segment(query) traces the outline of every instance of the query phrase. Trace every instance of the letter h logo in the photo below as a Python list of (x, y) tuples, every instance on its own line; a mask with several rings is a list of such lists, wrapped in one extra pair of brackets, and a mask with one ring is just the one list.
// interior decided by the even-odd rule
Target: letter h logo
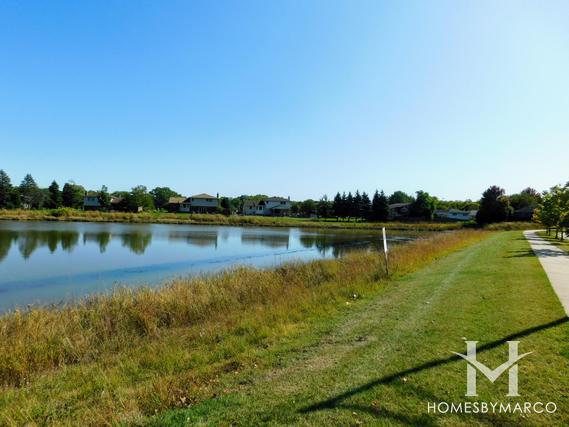
[(509, 391), (507, 395), (511, 397), (519, 396), (518, 391), (518, 366), (517, 362), (524, 357), (530, 354), (531, 352), (518, 355), (518, 347), (519, 341), (507, 341), (509, 348), (509, 359), (494, 370), (489, 369), (487, 366), (477, 361), (477, 341), (466, 341), (467, 347), (467, 355), (454, 352), (453, 353), (463, 358), (468, 362), (467, 369), (467, 392), (464, 396), (477, 396), (477, 370), (482, 373), (493, 383), (507, 370), (509, 370)]

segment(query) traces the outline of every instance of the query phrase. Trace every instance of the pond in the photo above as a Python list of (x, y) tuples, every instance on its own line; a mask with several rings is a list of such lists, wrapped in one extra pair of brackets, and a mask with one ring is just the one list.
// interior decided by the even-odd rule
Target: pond
[[(0, 312), (33, 304), (55, 303), (109, 290), (118, 285), (134, 286), (143, 284), (154, 286), (174, 277), (212, 272), (239, 264), (260, 267), (270, 267), (287, 261), (339, 257), (347, 251), (357, 248), (377, 248), (381, 237), (377, 231), (359, 231), (285, 228), (144, 224), (0, 221)], [(409, 233), (398, 232), (388, 237), (391, 242), (404, 242), (417, 236)]]

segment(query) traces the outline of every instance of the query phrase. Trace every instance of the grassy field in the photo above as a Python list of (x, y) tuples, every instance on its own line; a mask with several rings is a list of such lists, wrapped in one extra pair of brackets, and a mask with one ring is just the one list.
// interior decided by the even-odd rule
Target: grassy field
[[(560, 426), (569, 424), (569, 323), (538, 262), (520, 232), (502, 232), (440, 260), (426, 268), (402, 278), (352, 306), (322, 330), (317, 330), (272, 351), (274, 363), (261, 375), (249, 366), (241, 368), (234, 381), (227, 382), (224, 394), (183, 410), (173, 411), (157, 416), (151, 425), (193, 425), (200, 424), (245, 425), (264, 424), (341, 425), (378, 424), (401, 425), (509, 425)], [(520, 352), (535, 352), (519, 363), (520, 398), (507, 398), (507, 374), (493, 385), (485, 379), (478, 380), (479, 401), (554, 401), (558, 409), (555, 414), (541, 415), (428, 415), (427, 402), (464, 400), (466, 363), (451, 357), (450, 351), (465, 353), (464, 338), (478, 341), (490, 349), (479, 354), (479, 360), (492, 367), (502, 364), (507, 356), (506, 340), (520, 340)]]
[[(330, 219), (316, 219), (284, 217), (240, 216), (235, 215), (229, 216), (214, 214), (187, 214), (160, 212), (149, 212), (135, 213), (90, 211), (62, 208), (63, 209), (40, 210), (0, 210), (0, 220), (39, 221), (77, 221), (100, 222), (147, 223), (180, 224), (194, 224), (240, 226), (298, 227), (305, 228), (356, 229), (378, 229), (385, 227), (394, 230), (408, 230), (447, 231), (474, 227), (474, 223), (454, 222), (386, 222), (349, 221)], [(535, 224), (523, 222), (509, 222), (487, 226), (492, 230), (518, 230), (535, 228)]]
[(555, 237), (555, 233), (553, 230), (549, 236), (545, 230), (542, 231), (537, 232), (537, 235), (543, 238), (548, 241), (548, 242), (565, 250), (569, 252), (569, 238), (565, 238), (564, 240), (556, 239)]
[[(350, 425), (365, 424), (468, 425), (476, 424), (561, 425), (569, 423), (569, 329), (561, 307), (535, 257), (520, 232), (459, 231), (397, 247), (392, 253), (393, 276), (386, 280), (381, 259), (374, 254), (354, 254), (342, 259), (287, 266), (268, 271), (240, 269), (206, 279), (176, 282), (161, 290), (127, 291), (63, 309), (36, 310), (0, 317), (0, 381), (4, 384), (0, 400), (0, 425), (49, 424), (98, 425), (120, 423), (143, 425), (255, 425), (259, 424)], [(480, 354), (480, 360), (492, 367), (503, 363), (507, 350), (503, 343), (509, 336), (521, 340), (520, 351), (535, 351), (520, 364), (520, 391), (524, 400), (555, 401), (559, 412), (546, 416), (433, 416), (426, 413), (427, 401), (464, 399), (466, 365), (449, 357), (452, 351), (465, 352), (463, 337), (489, 345), (490, 349)], [(506, 374), (495, 385), (479, 380), (479, 399), (506, 400)]]

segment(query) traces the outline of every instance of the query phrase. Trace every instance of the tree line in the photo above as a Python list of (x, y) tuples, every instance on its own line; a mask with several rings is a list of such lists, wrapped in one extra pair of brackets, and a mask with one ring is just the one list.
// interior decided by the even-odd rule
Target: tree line
[[(335, 218), (340, 221), (387, 221), (390, 217), (390, 205), (407, 204), (407, 217), (432, 221), (436, 209), (478, 210), (476, 221), (481, 224), (519, 219), (531, 219), (516, 217), (516, 213), (528, 207), (531, 218), (531, 209), (539, 205), (544, 224), (552, 223), (552, 227), (558, 227), (563, 216), (557, 211), (552, 212), (549, 205), (558, 206), (566, 187), (554, 187), (543, 196), (534, 189), (528, 187), (519, 193), (507, 196), (503, 188), (491, 185), (482, 195), (481, 201), (447, 201), (441, 200), (425, 191), (417, 191), (414, 196), (399, 190), (388, 196), (382, 191), (376, 190), (371, 199), (366, 192), (337, 192), (332, 201), (325, 195), (319, 200), (308, 199), (303, 201), (292, 202), (291, 213), (298, 216), (328, 218)], [(24, 208), (29, 209), (55, 209), (63, 207), (78, 209), (83, 208), (85, 194), (91, 194), (84, 187), (71, 181), (64, 184), (62, 190), (56, 181), (52, 182), (48, 188), (40, 188), (30, 174), (26, 175), (19, 185), (12, 185), (10, 178), (5, 171), (0, 170), (0, 209)], [(182, 196), (168, 187), (157, 187), (149, 191), (145, 186), (137, 186), (128, 191), (116, 191), (110, 194), (106, 186), (102, 186), (100, 190), (92, 193), (98, 197), (100, 206), (107, 210), (111, 209), (111, 202), (114, 198), (113, 208), (127, 211), (150, 210), (166, 210), (169, 206), (169, 198)], [(234, 198), (220, 197), (219, 213), (228, 214), (241, 211), (245, 199), (261, 199), (267, 197), (263, 195), (249, 196), (244, 195)], [(540, 205), (543, 201), (547, 201), (548, 205)]]
[(555, 237), (564, 240), (565, 236), (569, 234), (569, 181), (563, 186), (558, 185), (551, 187), (549, 191), (544, 192), (542, 199), (534, 212), (534, 219), (544, 225), (547, 229), (547, 233), (551, 235), (551, 230), (555, 227)]

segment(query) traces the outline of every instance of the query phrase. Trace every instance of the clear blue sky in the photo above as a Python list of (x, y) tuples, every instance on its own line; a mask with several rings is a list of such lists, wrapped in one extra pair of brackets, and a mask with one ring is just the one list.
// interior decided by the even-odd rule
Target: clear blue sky
[(93, 190), (105, 183), (112, 191), (142, 184), (150, 187), (167, 185), (184, 194), (206, 192), (227, 195), (262, 193), (302, 199), (345, 190), (425, 190), (444, 199), (476, 199), (487, 186), (498, 183), (511, 194), (531, 185), (540, 191), (569, 178), (569, 1), (428, 1), (139, 1), (6, 1), (0, 3), (0, 164), (17, 184), (29, 171), (42, 186), (71, 179)]

